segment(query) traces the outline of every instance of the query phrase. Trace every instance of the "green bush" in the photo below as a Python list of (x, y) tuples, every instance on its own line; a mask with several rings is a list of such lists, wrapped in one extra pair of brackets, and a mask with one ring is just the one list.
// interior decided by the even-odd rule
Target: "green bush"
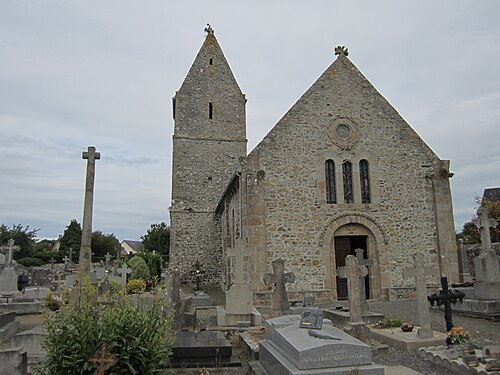
[(135, 279), (127, 282), (126, 286), (127, 294), (139, 294), (145, 291), (145, 285), (143, 280), (141, 279)]
[(171, 316), (167, 311), (165, 300), (154, 294), (152, 304), (146, 307), (131, 303), (126, 296), (115, 296), (104, 304), (98, 304), (96, 288), (86, 282), (82, 289), (76, 289), (77, 297), (68, 305), (63, 305), (60, 311), (46, 322), (47, 337), (42, 341), (47, 354), (46, 360), (37, 368), (36, 373), (41, 375), (56, 374), (78, 374), (85, 375), (95, 373), (97, 365), (92, 363), (92, 359), (104, 353), (108, 357), (113, 357), (117, 360), (106, 373), (121, 374), (139, 374), (150, 375), (159, 374), (167, 363), (174, 337), (170, 330)]
[(128, 265), (131, 269), (130, 279), (147, 279), (150, 277), (150, 273), (149, 268), (147, 264), (143, 258), (139, 256), (134, 256), (133, 258), (129, 260)]
[(41, 259), (32, 257), (26, 257), (17, 260), (18, 263), (21, 264), (26, 267), (37, 266), (41, 266), (47, 263)]

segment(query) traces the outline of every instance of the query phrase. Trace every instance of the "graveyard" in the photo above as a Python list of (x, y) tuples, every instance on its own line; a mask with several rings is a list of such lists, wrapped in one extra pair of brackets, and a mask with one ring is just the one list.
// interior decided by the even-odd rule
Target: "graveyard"
[[(172, 101), (171, 194), (168, 223), (154, 224), (140, 240), (119, 240), (94, 229), (94, 194), (101, 190), (96, 172), (107, 162), (105, 147), (85, 146), (77, 159), (85, 169), (81, 226), (73, 219), (64, 232), (41, 253), (24, 254), (26, 238), (34, 243), (37, 230), (2, 224), (0, 251), (0, 375), (96, 374), (193, 375), (414, 375), (423, 374), (500, 375), (500, 187), (486, 189), (478, 202), (467, 232), (456, 233), (450, 181), (453, 176), (449, 160), (441, 159), (356, 66), (346, 45), (334, 46), (329, 65), (252, 150), (247, 150), (246, 96), (240, 88), (210, 24), (206, 24), (203, 43)], [(160, 232), (161, 251), (151, 247), (153, 229)], [(122, 216), (150, 215), (130, 209)], [(107, 240), (106, 251), (92, 246)], [(146, 157), (136, 164), (155, 164)], [(161, 190), (153, 185), (144, 195)]]
[[(111, 309), (114, 303), (153, 307), (155, 298), (160, 298), (168, 313), (154, 318), (165, 319), (168, 349), (160, 353), (164, 358), (161, 373), (168, 374), (474, 374), (499, 373), (500, 337), (496, 316), (469, 316), (455, 306), (467, 300), (464, 287), (448, 288), (448, 281), (443, 277), (441, 288), (431, 295), (426, 285), (426, 277), (435, 273), (435, 268), (425, 267), (419, 254), (413, 257), (413, 266), (405, 269), (404, 276), (415, 280), (415, 298), (387, 301), (365, 300), (362, 286), (370, 265), (370, 260), (348, 256), (345, 264), (337, 273), (347, 280), (349, 299), (327, 304), (317, 304), (313, 295), (298, 302), (288, 298), (287, 286), (294, 283), (294, 274), (287, 271), (286, 260), (280, 259), (273, 263), (273, 272), (266, 274), (264, 280), (270, 287), (272, 304), (264, 306), (255, 306), (244, 275), (244, 243), (240, 243), (230, 255), (235, 259), (235, 294), (206, 284), (204, 265), (196, 261), (190, 274), (190, 282), (182, 284), (179, 269), (162, 268), (162, 277), (150, 291), (140, 290), (127, 295), (127, 277), (132, 272), (125, 262), (121, 266), (108, 252), (104, 262), (90, 264), (88, 285), (94, 287), (100, 309)], [(64, 262), (48, 265), (49, 277), (33, 285), (23, 285), (23, 292), (19, 291), (18, 275), (20, 270), (12, 260), (12, 252), (17, 248), (13, 240), (1, 247), (7, 256), (1, 272), (0, 356), (5, 364), (0, 370), (1, 374), (20, 374), (37, 373), (37, 365), (46, 361), (49, 352), (47, 345), (55, 345), (52, 323), (57, 316), (81, 299), (80, 268), (66, 257)], [(89, 357), (89, 373), (107, 374), (119, 360), (104, 347)], [(58, 309), (51, 309), (50, 301), (59, 301)], [(491, 247), (485, 234), (486, 251)], [(449, 339), (454, 331), (459, 339)]]

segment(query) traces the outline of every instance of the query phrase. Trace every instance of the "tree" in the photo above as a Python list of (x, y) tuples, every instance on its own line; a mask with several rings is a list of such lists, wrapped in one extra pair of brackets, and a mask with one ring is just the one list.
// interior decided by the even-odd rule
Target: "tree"
[(144, 246), (144, 251), (148, 252), (155, 251), (163, 256), (168, 261), (169, 256), (170, 240), (170, 227), (164, 222), (152, 224), (145, 235), (141, 236), (141, 239)]
[(15, 260), (27, 257), (31, 257), (34, 252), (34, 247), (36, 240), (36, 234), (40, 229), (30, 229), (29, 226), (24, 227), (20, 224), (15, 224), (11, 228), (1, 223), (0, 228), (0, 245), (6, 244), (8, 240), (12, 238), (15, 242), (15, 245), (19, 246), (21, 250), (14, 251), (13, 256)]
[(116, 255), (117, 250), (121, 247), (118, 240), (113, 233), (109, 234), (105, 234), (98, 230), (92, 233), (91, 242), (91, 248), (93, 253), (94, 253), (93, 257), (99, 260), (103, 259), (108, 251), (111, 255)]
[(133, 258), (129, 260), (128, 265), (131, 269), (130, 279), (134, 280), (135, 279), (147, 279), (150, 277), (150, 273), (149, 268), (145, 261), (142, 257), (138, 256), (134, 256)]
[[(488, 210), (489, 216), (495, 219), (498, 224), (496, 228), (490, 228), (491, 243), (500, 242), (500, 201), (495, 201), (484, 199), (479, 198), (477, 195), (475, 199), (478, 206), (486, 207)], [(474, 215), (473, 219), (465, 223), (461, 232), (457, 234), (457, 239), (462, 239), (465, 244), (471, 244), (480, 243), (481, 240), (479, 231), (473, 221), (478, 217)]]
[(82, 233), (81, 225), (76, 221), (78, 220), (73, 219), (66, 228), (60, 240), (60, 246), (59, 250), (61, 257), (68, 255), (69, 257), (70, 248), (73, 248), (72, 261), (74, 262), (78, 260), (81, 243)]
[(162, 258), (160, 254), (151, 252), (141, 252), (137, 254), (137, 255), (143, 258), (148, 266), (148, 267), (150, 271), (150, 276), (152, 277), (156, 276), (159, 278), (161, 277), (162, 267)]

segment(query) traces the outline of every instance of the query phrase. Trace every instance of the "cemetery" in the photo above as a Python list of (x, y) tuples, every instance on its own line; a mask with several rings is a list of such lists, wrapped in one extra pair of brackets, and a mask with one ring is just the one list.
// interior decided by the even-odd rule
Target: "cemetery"
[[(500, 374), (500, 258), (489, 232), (499, 225), (485, 206), (479, 207), (475, 224), (480, 234), (479, 253), (472, 257), (458, 248), (452, 227), (449, 164), (426, 150), (421, 158), (435, 167), (416, 173), (406, 185), (429, 183), (417, 191), (403, 191), (400, 195), (415, 193), (427, 205), (425, 210), (402, 208), (381, 191), (392, 182), (381, 179), (370, 192), (367, 156), (359, 156), (354, 169), (359, 181), (351, 186), (334, 178), (352, 178), (349, 162), (337, 158), (356, 148), (362, 134), (362, 125), (343, 117), (329, 122), (328, 147), (341, 152), (318, 164), (330, 178), (310, 184), (329, 192), (325, 201), (313, 203), (315, 214), (300, 218), (288, 209), (313, 193), (296, 194), (284, 201), (278, 188), (288, 188), (289, 182), (279, 181), (281, 159), (273, 171), (266, 148), (280, 143), (280, 126), (254, 152), (239, 159), (243, 142), (240, 133), (230, 140), (228, 165), (214, 157), (211, 173), (192, 170), (191, 147), (181, 126), (206, 123), (187, 111), (182, 102), (200, 94), (197, 86), (204, 69), (193, 69), (172, 102), (178, 109), (174, 134), (175, 163), (186, 163), (172, 168), (203, 179), (203, 184), (176, 177), (172, 192), (170, 253), (165, 257), (147, 249), (122, 256), (121, 248), (97, 261), (92, 251), (92, 227), (96, 168), (102, 156), (93, 145), (81, 154), (86, 166), (82, 232), (78, 250), (71, 248), (69, 254), (42, 266), (27, 266), (14, 260), (13, 254), (21, 248), (12, 237), (1, 244), (0, 285), (0, 375), (53, 374), (184, 374), (311, 375)], [(206, 67), (216, 94), (246, 103), (226, 63), (211, 26), (207, 24), (206, 39), (193, 65)], [(348, 59), (348, 49), (341, 45), (334, 49), (337, 60), (308, 93), (323, 89), (341, 72), (351, 78), (336, 83), (352, 80), (376, 98), (378, 94)], [(223, 113), (235, 117), (226, 122), (247, 126), (233, 107)], [(372, 110), (369, 99), (360, 106), (375, 113), (390, 112), (385, 103)], [(425, 224), (405, 227), (401, 224), (408, 215)], [(204, 143), (216, 131), (212, 127), (195, 140)], [(338, 203), (336, 193), (336, 186), (345, 190), (344, 203)], [(213, 58), (224, 63), (218, 73), (213, 66)], [(294, 111), (280, 123), (283, 127), (294, 116)], [(407, 124), (400, 118), (393, 120), (406, 129)], [(215, 147), (225, 141), (222, 130)], [(414, 163), (404, 150), (405, 163)], [(335, 172), (334, 164), (342, 165), (342, 172)], [(299, 133), (300, 142), (312, 141)], [(414, 148), (423, 148), (419, 137)], [(214, 120), (210, 101), (209, 120)], [(384, 165), (373, 168), (379, 174)], [(208, 189), (209, 182), (220, 186)], [(355, 92), (349, 100), (359, 100)]]

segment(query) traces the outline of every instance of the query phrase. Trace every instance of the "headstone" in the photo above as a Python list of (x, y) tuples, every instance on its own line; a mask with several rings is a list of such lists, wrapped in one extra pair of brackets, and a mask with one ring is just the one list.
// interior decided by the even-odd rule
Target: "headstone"
[(64, 287), (67, 288), (73, 288), (77, 279), (76, 274), (69, 274), (71, 275), (66, 275), (64, 282)]
[(273, 287), (272, 306), (274, 316), (280, 315), (289, 310), (289, 305), (286, 287), (286, 283), (293, 283), (295, 280), (295, 276), (293, 272), (284, 273), (285, 263), (284, 259), (277, 259), (272, 262), (273, 273), (268, 273), (264, 275), (264, 280), (265, 284)]
[(357, 323), (362, 322), (360, 294), (360, 280), (369, 273), (366, 267), (358, 264), (357, 258), (352, 255), (348, 255), (345, 260), (345, 266), (337, 268), (337, 276), (340, 278), (347, 278), (348, 282), (349, 309), (350, 313), (350, 323)]
[(91, 270), (91, 243), (92, 225), (93, 203), (94, 180), (95, 176), (95, 160), (100, 160), (100, 153), (96, 152), (96, 148), (92, 146), (88, 146), (88, 151), (82, 153), (82, 158), (87, 160), (86, 182), (84, 203), (83, 216), (83, 223), (81, 244), (79, 262), (80, 269), (83, 275), (89, 275)]
[(301, 317), (299, 325), (300, 328), (315, 329), (321, 330), (323, 322), (323, 313), (321, 309), (306, 308), (302, 310)]
[(435, 293), (427, 298), (432, 307), (436, 302), (438, 306), (444, 305), (445, 309), (445, 318), (447, 330), (448, 333), (453, 327), (451, 303), (455, 304), (458, 300), (462, 300), (464, 295), (462, 292), (450, 290), (448, 288), (448, 282), (447, 277), (441, 277), (441, 283), (442, 287), (439, 293)]
[(17, 286), (18, 284), (18, 277), (12, 263), (13, 259), (13, 252), (19, 250), (20, 246), (14, 245), (14, 239), (9, 239), (9, 240), (6, 246), (5, 245), (1, 246), (1, 250), (6, 253), (6, 259), (4, 267), (0, 273), (0, 293), (12, 293), (17, 294), (18, 290)]
[(173, 329), (176, 330), (180, 330), (182, 322), (182, 313), (181, 311), (182, 303), (180, 295), (180, 274), (179, 269), (175, 268), (175, 269), (168, 270), (165, 272), (166, 276), (167, 292), (169, 303), (172, 308), (174, 312)]
[(417, 333), (420, 338), (428, 338), (433, 337), (433, 331), (431, 327), (431, 319), (427, 299), (426, 276), (438, 276), (438, 270), (434, 267), (424, 267), (423, 253), (417, 253), (413, 255), (414, 268), (407, 268), (403, 270), (403, 276), (406, 278), (415, 278), (416, 282), (416, 296), (417, 304), (418, 320), (420, 327)]
[(109, 267), (109, 263), (111, 259), (111, 256), (109, 252), (107, 252), (105, 256), (105, 269), (107, 270)]
[(266, 331), (265, 340), (260, 341), (259, 354), (259, 362), (266, 374), (273, 375), (293, 374), (297, 375), (314, 374), (357, 374), (381, 375), (385, 373), (383, 367), (371, 363), (371, 351), (369, 346), (332, 325), (331, 321), (325, 319), (321, 330), (299, 329), (299, 316), (289, 315), (266, 320), (264, 324)]
[(500, 257), (496, 255), (491, 245), (490, 228), (494, 228), (498, 225), (495, 219), (489, 217), (488, 209), (482, 207), (478, 209), (478, 218), (473, 221), (480, 231), (482, 248), (480, 255), (474, 259), (474, 263), (476, 275), (476, 282), (474, 286), (474, 291), (475, 297), (479, 300), (500, 300)]
[(116, 270), (121, 276), (121, 287), (124, 288), (126, 287), (127, 281), (127, 274), (131, 273), (132, 271), (125, 262), (121, 267)]
[[(368, 277), (368, 273), (366, 276), (361, 277), (360, 284), (360, 302), (362, 315), (368, 313), (368, 304), (366, 300), (366, 296), (365, 277)], [(355, 250), (356, 257), (358, 264), (364, 266), (369, 267), (374, 266), (373, 259), (369, 258), (364, 258), (364, 250), (360, 248)]]
[(244, 277), (245, 256), (247, 256), (246, 245), (246, 241), (243, 239), (237, 239), (235, 242), (234, 248), (226, 251), (226, 256), (234, 258), (235, 263), (233, 283), (226, 295), (226, 318), (229, 318), (228, 315), (237, 315), (235, 322), (239, 320), (245, 320), (244, 316), (252, 314), (253, 308), (253, 295), (248, 286), (248, 284)]

